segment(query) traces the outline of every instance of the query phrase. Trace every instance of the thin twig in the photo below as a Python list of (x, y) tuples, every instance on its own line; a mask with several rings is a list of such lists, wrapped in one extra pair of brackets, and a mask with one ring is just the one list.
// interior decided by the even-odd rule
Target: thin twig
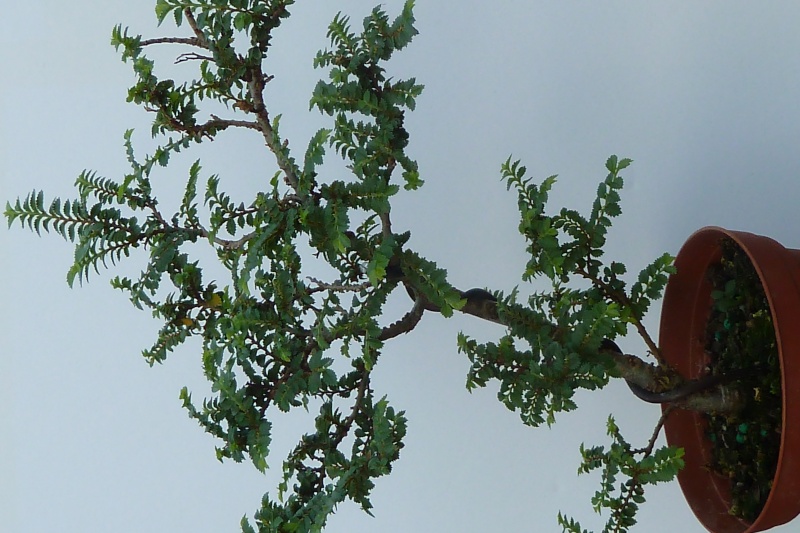
[[(240, 249), (247, 242), (255, 236), (256, 232), (251, 232), (236, 240), (229, 240), (216, 237), (212, 238), (214, 243), (221, 246), (223, 249), (231, 251)], [(198, 230), (201, 237), (206, 238), (210, 238), (210, 233), (205, 228), (201, 227)]]
[(229, 119), (223, 119), (211, 113), (212, 120), (208, 121), (204, 124), (197, 127), (204, 129), (213, 127), (219, 129), (224, 129), (228, 127), (239, 127), (251, 129), (258, 131), (261, 131), (260, 125), (254, 121), (235, 120)]
[(204, 60), (213, 61), (213, 57), (195, 53), (194, 52), (190, 52), (179, 55), (176, 59), (174, 63), (177, 64), (192, 60)]
[(193, 138), (206, 137), (213, 140), (210, 130), (219, 131), (225, 130), (229, 127), (238, 127), (252, 129), (257, 131), (261, 131), (261, 126), (256, 121), (246, 121), (240, 120), (224, 119), (212, 114), (211, 119), (202, 124), (193, 126), (188, 126), (182, 123), (173, 117), (162, 107), (157, 108), (145, 105), (144, 108), (147, 112), (160, 113), (168, 119), (168, 125), (172, 131), (183, 132)]
[(645, 457), (649, 456), (651, 454), (658, 436), (667, 418), (676, 407), (673, 405), (669, 405), (662, 414), (646, 447), (638, 450), (633, 450), (632, 453), (643, 453)]
[(194, 46), (203, 47), (201, 43), (197, 38), (189, 37), (163, 37), (161, 38), (156, 38), (144, 40), (140, 42), (140, 46), (147, 46), (155, 44), (184, 44)]
[(357, 394), (352, 407), (351, 412), (347, 419), (338, 428), (335, 438), (333, 439), (337, 446), (344, 438), (349, 433), (353, 423), (358, 413), (361, 409), (361, 404), (363, 400), (369, 384), (370, 372), (364, 368), (362, 375), (362, 379), (358, 389)]
[(309, 276), (306, 278), (318, 286), (309, 292), (318, 292), (323, 290), (327, 290), (343, 292), (355, 292), (368, 289), (372, 286), (368, 281), (360, 284), (330, 284)]

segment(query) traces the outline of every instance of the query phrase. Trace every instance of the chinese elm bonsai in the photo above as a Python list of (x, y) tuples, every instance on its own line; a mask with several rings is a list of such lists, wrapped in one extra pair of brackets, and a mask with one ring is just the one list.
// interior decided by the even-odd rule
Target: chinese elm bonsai
[[(132, 130), (123, 136), (132, 171), (116, 181), (86, 170), (76, 178), (77, 199), (47, 203), (41, 190), (6, 205), (5, 218), (37, 231), (53, 231), (76, 244), (75, 259), (67, 278), (70, 285), (87, 280), (91, 271), (118, 262), (136, 249), (148, 251), (149, 259), (139, 278), (115, 277), (111, 286), (126, 293), (135, 307), (147, 310), (164, 322), (153, 345), (142, 352), (149, 364), (160, 363), (190, 336), (202, 339), (202, 365), (214, 393), (198, 405), (185, 388), (180, 395), (190, 416), (220, 441), (216, 457), (241, 461), (248, 457), (260, 472), (268, 466), (273, 412), (320, 405), (316, 421), (285, 460), (277, 497), (266, 494), (251, 520), (242, 519), (242, 531), (319, 531), (339, 503), (350, 499), (368, 512), (374, 479), (389, 473), (403, 446), (407, 420), (369, 381), (386, 342), (413, 330), (427, 313), (466, 313), (504, 325), (508, 332), (496, 342), (481, 344), (462, 333), (457, 346), (472, 362), (466, 383), (469, 389), (499, 381), (499, 400), (530, 426), (554, 423), (556, 412), (573, 410), (576, 390), (602, 388), (613, 378), (625, 379), (636, 396), (648, 401), (725, 416), (741, 411), (745, 395), (726, 372), (688, 382), (669, 366), (642, 321), (652, 302), (659, 299), (673, 269), (671, 255), (660, 255), (629, 283), (626, 265), (602, 257), (612, 219), (620, 214), (621, 173), (632, 161), (611, 156), (588, 216), (566, 207), (553, 214), (545, 207), (555, 176), (538, 184), (525, 177), (526, 168), (510, 158), (500, 167), (506, 186), (516, 192), (529, 259), (522, 280), (547, 279), (552, 287), (521, 302), (516, 292), (455, 288), (439, 265), (417, 253), (410, 233), (391, 224), (392, 198), (402, 187), (412, 192), (424, 184), (417, 164), (407, 151), (410, 136), (403, 121), (424, 88), (413, 79), (393, 79), (383, 64), (415, 36), (412, 0), (407, 1), (395, 19), (376, 7), (356, 31), (347, 16), (338, 15), (329, 26), (330, 49), (318, 52), (313, 64), (329, 74), (313, 88), (310, 106), (331, 118), (330, 127), (316, 132), (303, 152), (281, 136), (277, 111), (263, 98), (270, 76), (268, 54), (273, 33), (287, 20), (293, 0), (157, 0), (158, 23), (171, 18), (184, 33), (180, 37), (145, 39), (118, 25), (111, 40), (137, 76), (127, 98), (153, 115), (152, 135), (161, 142), (150, 155), (135, 155)], [(593, 501), (596, 510), (609, 510), (607, 531), (628, 531), (648, 484), (671, 481), (682, 467), (682, 449), (654, 444), (670, 408), (666, 409), (650, 441), (637, 450), (623, 438), (612, 416), (607, 420), (611, 446), (582, 447), (581, 473), (601, 469), (604, 480)], [(222, 189), (223, 176), (203, 176), (199, 159), (188, 168), (184, 196), (175, 212), (166, 212), (152, 178), (175, 154), (234, 129), (246, 130), (261, 139), (280, 169), (254, 198), (234, 199)], [(184, 47), (176, 60), (197, 64), (197, 76), (183, 81), (158, 78), (145, 50), (157, 45)], [(201, 245), (210, 247), (229, 277), (211, 282), (204, 274), (205, 263), (191, 254)], [(652, 361), (618, 351), (613, 341), (633, 329), (642, 339)], [(387, 297), (396, 290), (408, 294), (408, 312), (399, 318), (383, 314)], [(346, 180), (327, 175), (322, 164), (327, 157), (343, 158), (351, 174)], [(307, 264), (323, 263), (335, 273), (327, 279), (310, 278)], [(565, 531), (584, 532), (576, 521), (560, 514), (557, 519)]]

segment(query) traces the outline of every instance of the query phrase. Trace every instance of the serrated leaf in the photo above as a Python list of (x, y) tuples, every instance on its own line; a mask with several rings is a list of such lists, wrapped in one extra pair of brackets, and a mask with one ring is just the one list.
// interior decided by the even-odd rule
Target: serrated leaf
[(380, 280), (384, 279), (386, 275), (386, 268), (389, 263), (389, 258), (384, 255), (378, 250), (376, 250), (375, 254), (369, 262), (367, 268), (367, 276), (372, 286), (377, 286)]

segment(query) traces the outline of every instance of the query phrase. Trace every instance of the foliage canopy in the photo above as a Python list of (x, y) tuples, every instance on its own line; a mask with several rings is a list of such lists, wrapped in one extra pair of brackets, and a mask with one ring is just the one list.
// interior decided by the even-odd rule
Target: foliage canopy
[[(612, 219), (620, 214), (621, 173), (632, 161), (611, 156), (588, 217), (567, 207), (548, 215), (547, 199), (556, 177), (533, 183), (521, 163), (510, 158), (500, 167), (506, 186), (517, 193), (520, 224), (530, 258), (521, 279), (548, 279), (553, 288), (518, 303), (516, 292), (461, 291), (449, 284), (445, 270), (413, 250), (410, 234), (391, 226), (391, 200), (401, 189), (416, 190), (424, 184), (416, 161), (408, 154), (409, 134), (404, 122), (424, 88), (413, 79), (393, 79), (383, 65), (417, 35), (411, 0), (393, 18), (378, 6), (358, 26), (339, 13), (328, 27), (329, 48), (318, 53), (313, 64), (328, 73), (313, 89), (309, 106), (330, 118), (330, 126), (313, 134), (304, 151), (295, 151), (280, 134), (280, 117), (264, 100), (264, 87), (273, 78), (265, 72), (274, 32), (287, 20), (293, 0), (157, 0), (158, 23), (171, 19), (188, 37), (145, 39), (118, 25), (112, 32), (112, 42), (137, 77), (126, 98), (154, 115), (151, 132), (160, 145), (144, 157), (135, 153), (130, 129), (123, 139), (131, 171), (116, 181), (87, 170), (76, 178), (77, 198), (47, 202), (41, 190), (6, 205), (5, 218), (35, 231), (53, 231), (75, 244), (74, 263), (66, 276), (70, 286), (142, 249), (150, 259), (138, 277), (115, 276), (111, 286), (126, 293), (135, 307), (148, 310), (164, 324), (143, 357), (151, 364), (159, 363), (191, 336), (202, 340), (202, 366), (214, 394), (198, 403), (185, 388), (180, 395), (190, 416), (218, 440), (218, 459), (250, 460), (259, 471), (267, 469), (272, 435), (272, 412), (317, 408), (315, 422), (284, 461), (277, 496), (265, 494), (253, 517), (240, 522), (243, 532), (320, 531), (338, 504), (350, 499), (368, 513), (375, 478), (388, 474), (404, 446), (406, 416), (371, 387), (370, 376), (387, 341), (414, 328), (427, 310), (449, 316), (456, 310), (505, 324), (508, 332), (496, 342), (481, 344), (461, 334), (457, 346), (472, 362), (466, 383), (469, 389), (499, 381), (499, 400), (530, 426), (554, 423), (557, 412), (575, 409), (574, 391), (604, 387), (611, 377), (634, 377), (623, 359), (602, 347), (634, 326), (656, 356), (657, 348), (641, 324), (652, 301), (660, 297), (671, 269), (671, 256), (658, 257), (628, 286), (625, 264), (603, 261), (603, 250)], [(184, 195), (176, 212), (164, 212), (152, 179), (173, 155), (236, 128), (260, 135), (280, 169), (251, 200), (238, 202), (222, 189), (219, 175), (204, 176), (199, 159), (188, 168)], [(583, 447), (581, 473), (602, 468), (602, 485), (592, 502), (596, 509), (610, 509), (606, 531), (628, 531), (646, 485), (671, 480), (682, 465), (680, 449), (632, 449), (609, 417), (610, 447)], [(145, 48), (166, 42), (191, 48), (177, 59), (198, 65), (196, 78), (184, 82), (158, 78)], [(207, 244), (230, 276), (226, 281), (208, 280), (202, 261), (192, 255), (192, 244)], [(410, 311), (387, 326), (383, 311), (388, 295), (397, 290), (408, 292)], [(331, 151), (346, 162), (351, 173), (346, 180), (321, 175), (321, 166)], [(308, 278), (308, 262), (323, 261), (334, 273), (325, 281)], [(564, 531), (585, 532), (574, 519), (558, 515)], [(225, 118), (204, 109), (225, 109)]]

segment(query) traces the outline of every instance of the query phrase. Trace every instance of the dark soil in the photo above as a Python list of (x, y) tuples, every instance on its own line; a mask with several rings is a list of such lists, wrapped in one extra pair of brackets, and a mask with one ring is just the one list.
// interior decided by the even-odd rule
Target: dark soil
[(721, 262), (709, 270), (709, 277), (713, 285), (713, 301), (706, 332), (706, 349), (711, 359), (710, 374), (743, 376), (736, 381), (746, 400), (745, 405), (735, 415), (707, 415), (709, 439), (715, 444), (712, 461), (708, 468), (731, 480), (732, 500), (731, 514), (751, 522), (758, 517), (770, 492), (778, 458), (782, 430), (781, 415), (782, 406), (780, 364), (771, 313), (762, 285), (747, 255), (732, 240), (723, 241), (723, 256)]

